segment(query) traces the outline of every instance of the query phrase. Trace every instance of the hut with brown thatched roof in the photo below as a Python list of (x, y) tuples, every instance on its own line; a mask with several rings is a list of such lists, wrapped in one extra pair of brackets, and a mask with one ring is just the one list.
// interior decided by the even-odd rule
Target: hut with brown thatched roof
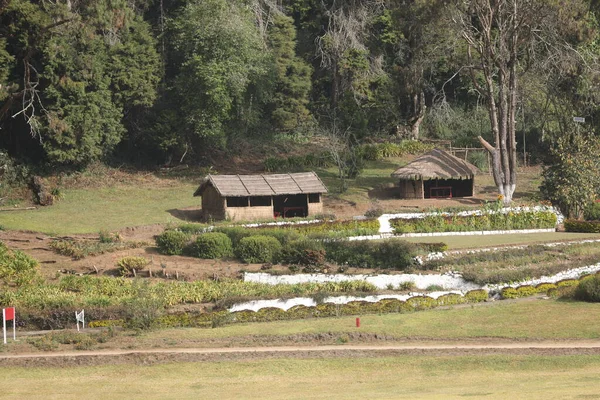
[(475, 166), (440, 149), (434, 149), (393, 172), (391, 176), (399, 179), (399, 197), (410, 199), (444, 198), (467, 197), (474, 195), (474, 176), (480, 172)]
[(304, 217), (321, 213), (323, 209), (322, 194), (327, 193), (327, 189), (318, 176), (314, 172), (262, 175), (207, 175), (193, 196), (202, 196), (202, 213), (205, 218), (239, 220), (252, 220), (267, 219), (277, 217)]

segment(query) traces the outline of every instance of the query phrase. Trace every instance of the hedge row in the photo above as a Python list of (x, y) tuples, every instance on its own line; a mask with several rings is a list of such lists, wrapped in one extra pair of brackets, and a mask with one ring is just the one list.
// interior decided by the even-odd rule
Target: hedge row
[(567, 279), (554, 283), (542, 283), (535, 286), (529, 285), (523, 285), (515, 288), (511, 287), (506, 287), (501, 290), (501, 295), (503, 299), (512, 299), (526, 297), (541, 293), (554, 294), (559, 288), (573, 287), (579, 284), (580, 280), (574, 279)]
[[(214, 327), (234, 323), (263, 322), (312, 318), (335, 317), (368, 314), (403, 313), (430, 309), (434, 307), (487, 301), (488, 293), (480, 289), (467, 292), (463, 297), (457, 294), (447, 294), (436, 299), (426, 296), (416, 296), (403, 301), (395, 299), (384, 299), (377, 302), (355, 301), (342, 305), (330, 303), (324, 303), (309, 307), (301, 305), (295, 306), (286, 311), (278, 308), (263, 308), (256, 312), (247, 310), (235, 312), (221, 311), (194, 314), (190, 313), (180, 314), (171, 314), (158, 318), (158, 324), (161, 328), (180, 327)], [(123, 320), (108, 321), (104, 320), (91, 321), (89, 327), (104, 327), (122, 324)]]
[(600, 221), (591, 221), (569, 220), (565, 220), (564, 225), (565, 231), (570, 232), (595, 233), (600, 233)]
[(499, 230), (526, 229), (537, 229), (554, 228), (556, 224), (557, 220), (556, 214), (549, 211), (522, 211), (514, 213), (512, 212), (505, 213), (491, 213), (479, 215), (462, 216), (454, 215), (451, 216), (438, 214), (436, 215), (429, 215), (422, 218), (404, 219), (392, 219), (389, 221), (397, 234), (417, 232), (417, 233), (444, 232), (482, 231)]
[[(196, 237), (177, 231), (169, 230), (160, 235), (156, 239), (159, 252), (167, 255), (185, 254), (201, 258), (215, 259), (235, 256), (244, 262), (251, 263), (280, 263), (292, 265), (311, 266), (323, 265), (327, 261), (340, 265), (365, 268), (379, 268), (404, 270), (413, 265), (415, 256), (421, 251), (445, 251), (447, 247), (444, 243), (433, 243), (418, 245), (399, 240), (369, 241), (326, 240), (320, 241), (308, 238), (295, 230), (284, 228), (258, 229), (239, 227), (220, 227), (211, 232), (201, 234)], [(365, 221), (337, 221), (301, 226), (307, 232), (327, 231), (327, 229), (346, 228), (347, 232), (359, 229), (378, 229), (378, 220), (367, 220)]]

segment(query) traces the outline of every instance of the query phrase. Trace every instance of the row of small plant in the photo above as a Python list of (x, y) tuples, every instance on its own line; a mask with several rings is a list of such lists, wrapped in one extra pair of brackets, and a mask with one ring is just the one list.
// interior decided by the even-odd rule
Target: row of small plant
[(600, 256), (600, 248), (597, 243), (581, 243), (564, 246), (557, 246), (535, 245), (518, 248), (501, 249), (494, 251), (477, 252), (469, 254), (448, 255), (442, 259), (425, 261), (419, 268), (425, 270), (443, 272), (449, 270), (460, 272), (465, 279), (479, 285), (496, 284), (507, 282), (516, 282), (544, 276), (551, 276), (566, 270), (583, 267), (596, 264)]
[(472, 215), (466, 216), (434, 214), (436, 215), (428, 215), (422, 218), (402, 219), (398, 218), (389, 220), (391, 225), (397, 234), (409, 233), (452, 232), (482, 231), (501, 230), (536, 229), (550, 229), (555, 227), (557, 222), (557, 217), (555, 213), (548, 211), (518, 211), (520, 212), (496, 213), (484, 213), (481, 215)]
[(524, 285), (517, 287), (507, 287), (502, 289), (500, 293), (503, 299), (512, 299), (531, 296), (536, 294), (545, 293), (552, 297), (571, 298), (578, 300), (592, 302), (600, 302), (600, 273), (596, 273), (581, 277), (578, 279), (567, 279), (559, 281), (555, 283), (541, 283), (535, 286), (529, 285)]
[[(441, 306), (447, 306), (461, 304), (482, 302), (488, 300), (488, 294), (483, 290), (468, 291), (464, 296), (457, 294), (446, 294), (435, 299), (427, 296), (415, 296), (404, 301), (396, 299), (383, 299), (377, 302), (353, 301), (345, 304), (322, 303), (315, 306), (308, 306), (298, 305), (291, 308), (286, 311), (278, 308), (263, 308), (256, 312), (250, 310), (231, 312), (225, 310), (219, 311), (200, 313), (171, 314), (158, 317), (154, 323), (154, 327), (161, 328), (184, 327), (215, 327), (235, 323), (262, 322), (315, 318), (335, 317), (370, 314), (405, 313), (435, 308)], [(90, 322), (90, 327), (102, 327), (123, 325), (127, 322), (121, 318), (116, 320), (98, 320)]]
[(58, 283), (36, 283), (0, 292), (0, 306), (14, 306), (42, 310), (50, 310), (71, 307), (106, 307), (122, 305), (140, 296), (140, 287), (146, 292), (146, 297), (154, 299), (162, 306), (167, 307), (179, 304), (195, 304), (221, 301), (230, 298), (277, 298), (293, 296), (309, 296), (318, 292), (337, 293), (376, 292), (376, 286), (364, 281), (290, 284), (271, 285), (228, 279), (216, 281), (196, 281), (192, 282), (172, 281), (149, 282), (118, 277), (86, 276), (71, 276), (63, 276)]
[(93, 239), (89, 240), (61, 239), (54, 240), (50, 243), (50, 247), (58, 254), (70, 257), (75, 260), (82, 259), (89, 256), (94, 256), (106, 253), (114, 252), (122, 250), (133, 249), (150, 245), (143, 241), (123, 241), (119, 235), (101, 232), (98, 240)]

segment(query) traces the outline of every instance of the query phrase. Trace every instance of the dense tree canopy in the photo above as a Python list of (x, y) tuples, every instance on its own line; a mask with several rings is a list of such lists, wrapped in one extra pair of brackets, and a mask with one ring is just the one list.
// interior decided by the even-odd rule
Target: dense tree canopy
[(524, 150), (526, 137), (530, 156), (542, 161), (570, 129), (573, 115), (587, 116), (586, 132), (595, 132), (598, 122), (598, 15), (600, 8), (597, 1), (477, 0), (102, 0), (90, 2), (78, 0), (4, 0), (0, 2), (0, 149), (17, 159), (39, 165), (83, 166), (90, 162), (116, 156), (150, 164), (200, 159), (216, 148), (226, 148), (235, 138), (322, 132), (342, 132), (353, 141), (384, 135), (449, 139), (460, 145), (478, 146), (478, 135), (494, 155), (494, 176), (500, 192), (510, 199), (515, 187), (516, 150)]

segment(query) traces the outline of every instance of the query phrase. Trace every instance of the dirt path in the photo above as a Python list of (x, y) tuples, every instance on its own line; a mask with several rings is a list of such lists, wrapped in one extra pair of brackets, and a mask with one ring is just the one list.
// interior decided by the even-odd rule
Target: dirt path
[(385, 345), (353, 345), (349, 344), (310, 346), (284, 346), (213, 348), (183, 348), (128, 350), (114, 350), (0, 355), (0, 367), (82, 366), (129, 363), (146, 365), (159, 363), (182, 362), (227, 361), (279, 358), (338, 358), (409, 356), (473, 356), (496, 355), (600, 355), (600, 340), (579, 340), (577, 341), (554, 341), (463, 343), (465, 342)]

